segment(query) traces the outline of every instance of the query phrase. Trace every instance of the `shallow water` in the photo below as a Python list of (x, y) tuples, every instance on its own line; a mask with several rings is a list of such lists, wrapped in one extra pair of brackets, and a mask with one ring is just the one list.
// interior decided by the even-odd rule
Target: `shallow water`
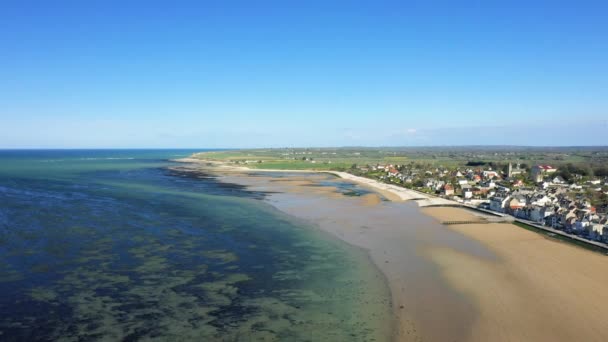
[(447, 282), (441, 270), (431, 257), (431, 250), (446, 249), (488, 261), (498, 261), (497, 256), (480, 243), (449, 229), (434, 219), (423, 214), (414, 202), (397, 202), (383, 201), (368, 203), (362, 198), (355, 196), (336, 196), (345, 188), (358, 189), (356, 185), (328, 174), (302, 173), (290, 177), (289, 181), (277, 181), (281, 176), (272, 173), (261, 176), (257, 173), (243, 175), (224, 173), (220, 180), (248, 185), (250, 189), (268, 191), (267, 201), (283, 211), (319, 225), (324, 230), (351, 244), (367, 249), (372, 259), (385, 275), (390, 286), (397, 328), (395, 333), (400, 340), (451, 341), (467, 340), (479, 313), (470, 298)]
[(386, 340), (390, 334), (390, 296), (384, 280), (364, 252), (346, 245), (304, 222), (283, 214), (261, 200), (266, 194), (219, 182), (207, 177), (196, 178), (168, 170), (168, 159), (188, 155), (193, 151), (145, 150), (76, 151), (0, 151), (0, 340), (136, 340), (140, 339), (181, 340), (349, 341)]

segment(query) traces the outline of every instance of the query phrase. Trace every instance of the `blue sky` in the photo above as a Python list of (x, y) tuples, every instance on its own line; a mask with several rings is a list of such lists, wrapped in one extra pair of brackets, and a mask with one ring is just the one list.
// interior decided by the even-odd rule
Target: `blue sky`
[(608, 2), (456, 1), (191, 1), (1, 1), (0, 7), (0, 148), (229, 147), (428, 145), (510, 144), (517, 145), (608, 145)]

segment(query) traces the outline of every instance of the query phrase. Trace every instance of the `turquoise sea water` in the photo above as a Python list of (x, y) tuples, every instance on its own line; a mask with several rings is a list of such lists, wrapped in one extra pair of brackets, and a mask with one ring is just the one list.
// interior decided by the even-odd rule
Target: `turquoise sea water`
[(264, 194), (249, 191), (240, 186), (219, 183), (210, 178), (194, 178), (170, 171), (168, 159), (187, 156), (195, 151), (161, 150), (34, 150), (28, 151), (0, 151), (0, 340), (13, 341), (153, 340), (242, 341), (369, 341), (387, 339), (390, 327), (388, 316), (389, 296), (384, 282), (365, 254), (329, 237), (303, 222), (298, 222), (263, 202)]

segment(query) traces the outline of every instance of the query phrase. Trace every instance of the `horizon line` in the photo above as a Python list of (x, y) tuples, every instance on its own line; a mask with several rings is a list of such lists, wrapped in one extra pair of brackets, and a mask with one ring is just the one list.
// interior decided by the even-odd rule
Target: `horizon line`
[(255, 147), (164, 147), (7, 147), (0, 147), (0, 151), (23, 150), (195, 150), (199, 149), (206, 150), (245, 150), (268, 149), (328, 149), (363, 148), (367, 149), (372, 148), (458, 148), (475, 147), (526, 148), (608, 148), (608, 145), (510, 145), (491, 144), (485, 145), (478, 144), (474, 145), (466, 145), (371, 145), (367, 146), (363, 145), (322, 146), (294, 146), (272, 147), (265, 146)]

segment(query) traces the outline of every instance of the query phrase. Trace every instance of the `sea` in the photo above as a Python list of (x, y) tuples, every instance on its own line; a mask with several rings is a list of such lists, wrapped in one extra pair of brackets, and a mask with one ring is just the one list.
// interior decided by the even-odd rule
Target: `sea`
[(186, 157), (199, 150), (0, 150), (0, 341), (11, 341), (379, 341), (388, 339), (390, 319), (387, 315), (390, 299), (386, 283), (365, 252), (336, 239), (309, 223), (284, 214), (265, 201), (267, 194), (253, 191), (239, 185), (219, 182), (213, 177), (175, 172), (170, 167), (177, 165), (172, 159)]

